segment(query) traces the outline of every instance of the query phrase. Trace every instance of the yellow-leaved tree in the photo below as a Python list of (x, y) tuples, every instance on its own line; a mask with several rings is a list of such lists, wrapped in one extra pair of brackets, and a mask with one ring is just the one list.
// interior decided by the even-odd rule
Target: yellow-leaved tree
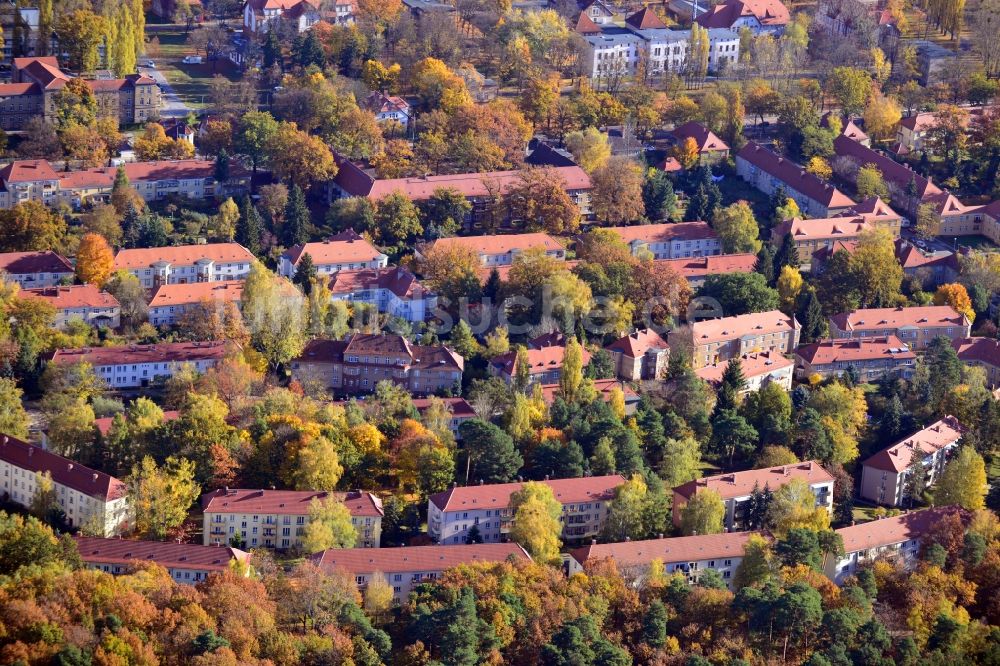
[(510, 504), (514, 519), (510, 534), (511, 539), (526, 549), (533, 559), (539, 562), (553, 564), (558, 562), (560, 557), (561, 535), (562, 525), (560, 521), (562, 506), (555, 498), (552, 490), (548, 485), (537, 482), (527, 482), (517, 491), (511, 495)]
[(302, 545), (306, 553), (314, 553), (333, 548), (353, 548), (357, 541), (357, 533), (352, 523), (350, 512), (341, 500), (333, 495), (324, 500), (312, 499), (309, 510), (309, 521), (305, 529)]

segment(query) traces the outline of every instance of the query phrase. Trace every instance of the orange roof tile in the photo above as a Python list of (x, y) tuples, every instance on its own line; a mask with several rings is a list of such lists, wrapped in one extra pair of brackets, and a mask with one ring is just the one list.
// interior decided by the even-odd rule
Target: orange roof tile
[(891, 335), (885, 337), (871, 338), (833, 339), (819, 341), (797, 347), (795, 354), (812, 365), (826, 365), (838, 363), (862, 362), (883, 359), (912, 360), (917, 357), (898, 337)]
[(93, 285), (59, 286), (25, 289), (20, 292), (20, 297), (42, 300), (52, 305), (57, 310), (85, 307), (95, 307), (108, 308), (119, 307), (119, 303), (115, 297)]
[(829, 318), (841, 331), (881, 330), (907, 327), (916, 328), (929, 328), (945, 326), (969, 326), (968, 319), (948, 305), (940, 306), (919, 306), (911, 307), (858, 309), (850, 312), (840, 313)]
[(69, 349), (57, 349), (52, 356), (52, 363), (71, 363), (86, 362), (96, 366), (149, 363), (192, 362), (224, 358), (229, 351), (230, 345), (223, 341), (211, 341), (207, 342), (190, 342), (162, 343), (150, 345), (131, 345), (108, 347), (89, 347)]
[(309, 254), (316, 266), (336, 264), (364, 263), (377, 260), (384, 255), (366, 239), (352, 230), (348, 229), (322, 241), (306, 243), (289, 248), (284, 254), (293, 265), (297, 265), (303, 254)]
[(647, 224), (612, 227), (606, 227), (606, 229), (615, 233), (627, 244), (636, 241), (647, 243), (658, 243), (679, 240), (696, 240), (717, 238), (717, 234), (706, 222), (698, 221), (691, 222)]
[(240, 489), (223, 488), (201, 495), (201, 505), (204, 513), (219, 513), (223, 514), (252, 513), (287, 515), (303, 515), (309, 513), (310, 505), (313, 500), (326, 501), (329, 497), (343, 502), (353, 516), (364, 516), (375, 517), (384, 515), (381, 499), (372, 493), (365, 491), (333, 492), (305, 490), (286, 490)]
[(392, 548), (366, 548), (330, 549), (310, 556), (310, 561), (328, 571), (344, 570), (353, 575), (380, 572), (384, 574), (396, 573), (439, 572), (461, 565), (479, 563), (496, 563), (505, 561), (509, 558), (526, 561), (532, 559), (522, 547), (514, 543), (500, 543), (496, 544), (441, 545)]
[(89, 468), (74, 461), (8, 435), (0, 435), (0, 460), (30, 472), (49, 473), (54, 482), (105, 502), (123, 498), (126, 494), (126, 485), (115, 477)]
[[(429, 500), (443, 512), (449, 512), (461, 510), (503, 508), (509, 506), (511, 494), (521, 489), (524, 484), (519, 482), (512, 483), (477, 485), (458, 487), (429, 496)], [(550, 487), (557, 501), (564, 504), (592, 501), (605, 501), (612, 498), (617, 487), (625, 483), (624, 476), (616, 475), (545, 480), (540, 482)]]
[(649, 349), (664, 350), (670, 349), (667, 341), (654, 330), (642, 329), (618, 339), (606, 346), (607, 350), (619, 352), (631, 358), (641, 358)]
[(755, 487), (762, 491), (766, 487), (772, 492), (783, 486), (793, 479), (802, 479), (810, 485), (834, 481), (834, 477), (817, 462), (812, 461), (775, 467), (749, 470), (701, 478), (675, 487), (674, 492), (689, 499), (699, 491), (709, 488), (715, 490), (724, 500), (738, 497), (749, 496)]
[(229, 263), (252, 263), (255, 259), (251, 252), (238, 243), (212, 243), (201, 245), (170, 246), (151, 248), (122, 249), (115, 255), (115, 269), (145, 269), (158, 262), (165, 262), (175, 266), (193, 265), (200, 260), (210, 260), (218, 264)]
[(230, 547), (206, 546), (198, 544), (89, 537), (77, 535), (73, 537), (82, 560), (90, 564), (105, 564), (126, 565), (136, 562), (150, 561), (166, 568), (181, 568), (222, 572), (227, 571), (232, 560), (248, 562), (250, 558), (249, 553)]
[(619, 568), (650, 565), (655, 559), (666, 565), (674, 563), (743, 557), (746, 543), (754, 533), (750, 532), (735, 532), (730, 533), (654, 539), (590, 545), (570, 551), (570, 555), (582, 565), (608, 559), (613, 560)]
[(710, 255), (688, 258), (655, 260), (655, 263), (668, 266), (682, 276), (689, 280), (705, 278), (709, 275), (732, 273), (736, 272), (743, 273), (754, 272), (757, 260), (756, 255), (751, 253), (738, 253), (736, 254)]
[[(758, 352), (741, 355), (740, 359), (744, 376), (750, 378), (771, 373), (794, 365), (793, 361), (780, 354), (771, 352)], [(729, 361), (725, 361), (704, 367), (694, 371), (697, 376), (710, 383), (720, 383)]]
[(481, 255), (500, 255), (515, 251), (523, 252), (536, 247), (541, 247), (548, 251), (558, 251), (564, 249), (563, 245), (551, 236), (545, 233), (530, 233), (495, 235), (460, 236), (437, 239), (428, 245), (428, 250), (434, 247), (466, 247)]
[(244, 282), (237, 280), (202, 282), (179, 284), (161, 284), (156, 287), (149, 303), (149, 308), (154, 308), (197, 303), (204, 301), (240, 303), (242, 297)]
[(830, 209), (849, 208), (857, 204), (830, 183), (819, 178), (793, 162), (750, 140), (740, 151), (737, 156), (762, 170), (796, 191)]
[(960, 440), (966, 428), (960, 424), (955, 417), (948, 415), (941, 419), (895, 444), (874, 454), (863, 462), (863, 466), (871, 467), (875, 469), (898, 473), (907, 469), (913, 459), (914, 455), (918, 449), (922, 455), (928, 455)]
[(715, 319), (695, 321), (691, 326), (694, 344), (699, 345), (735, 339), (748, 335), (761, 335), (771, 333), (790, 332), (799, 328), (799, 323), (794, 319), (776, 309), (768, 312), (747, 314)]
[(896, 544), (920, 538), (947, 516), (958, 514), (966, 522), (968, 518), (967, 512), (957, 506), (945, 506), (910, 512), (894, 517), (871, 521), (835, 530), (842, 538), (845, 552), (849, 554), (873, 548)]

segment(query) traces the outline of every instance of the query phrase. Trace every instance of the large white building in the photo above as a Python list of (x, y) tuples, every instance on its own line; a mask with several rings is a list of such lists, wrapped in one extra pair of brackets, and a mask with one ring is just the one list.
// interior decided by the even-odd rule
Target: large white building
[(136, 276), (144, 287), (151, 289), (163, 284), (180, 284), (245, 279), (255, 258), (251, 252), (238, 243), (216, 243), (208, 244), (120, 250), (115, 257), (114, 270), (124, 270)]
[(15, 282), (22, 288), (37, 288), (54, 286), (66, 280), (71, 280), (74, 275), (73, 265), (65, 258), (49, 249), (45, 251), (0, 253), (0, 272), (5, 280)]
[(30, 506), (38, 489), (41, 474), (51, 477), (56, 503), (65, 514), (67, 525), (76, 528), (86, 528), (89, 532), (106, 536), (116, 536), (128, 530), (130, 516), (125, 484), (118, 479), (8, 435), (0, 435), (0, 497), (26, 508)]
[(190, 309), (202, 306), (224, 307), (228, 303), (233, 303), (238, 310), (241, 306), (243, 282), (239, 280), (222, 281), (179, 284), (161, 284), (154, 289), (148, 306), (150, 323), (156, 326), (169, 326), (174, 324)]
[[(464, 545), (474, 527), (484, 543), (506, 542), (514, 516), (510, 506), (510, 496), (524, 486), (521, 482), (511, 483), (455, 487), (447, 491), (430, 496), (428, 503), (428, 535), (441, 545)], [(596, 537), (603, 530), (607, 517), (608, 503), (614, 496), (616, 488), (626, 481), (621, 475), (548, 480), (540, 482), (552, 488), (555, 499), (562, 504), (563, 540), (576, 541)]]
[(628, 245), (634, 255), (649, 251), (655, 260), (707, 256), (720, 254), (722, 250), (721, 242), (716, 232), (704, 221), (670, 223), (608, 227), (607, 229), (617, 234), (622, 241)]
[[(234, 563), (249, 564), (251, 554), (231, 547), (214, 547), (185, 543), (145, 541), (74, 536), (81, 559), (88, 567), (115, 575), (130, 573), (137, 563), (152, 562), (165, 568), (173, 580), (180, 584), (193, 585), (205, 580), (210, 575), (233, 570)], [(249, 575), (250, 567), (246, 565), (243, 569), (244, 575)]]
[(290, 247), (278, 260), (278, 273), (289, 279), (293, 278), (303, 256), (309, 255), (319, 276), (329, 275), (343, 270), (379, 269), (387, 267), (389, 258), (363, 237), (352, 230), (348, 229), (323, 241), (307, 243)]
[(20, 292), (20, 297), (46, 302), (55, 309), (55, 328), (64, 329), (71, 320), (78, 320), (96, 327), (118, 328), (120, 324), (120, 305), (115, 297), (91, 284), (83, 285), (57, 286), (29, 289), (25, 289)]
[(403, 268), (394, 267), (382, 269), (344, 270), (335, 273), (330, 277), (329, 286), (332, 300), (367, 303), (376, 307), (379, 312), (400, 318), (413, 323), (423, 322), (437, 306), (437, 295), (424, 288), (411, 272)]
[(236, 538), (249, 548), (261, 547), (282, 550), (301, 546), (313, 501), (323, 502), (331, 500), (342, 501), (351, 513), (353, 525), (358, 534), (357, 547), (365, 549), (378, 548), (380, 544), (382, 518), (384, 514), (381, 501), (376, 495), (366, 491), (335, 492), (300, 490), (225, 489), (214, 490), (202, 496), (204, 546), (229, 544)]
[(148, 387), (169, 379), (185, 364), (191, 364), (197, 372), (204, 373), (229, 353), (231, 347), (223, 341), (164, 343), (150, 345), (132, 345), (113, 347), (92, 347), (72, 349), (59, 349), (54, 352), (51, 362), (70, 364), (82, 362), (90, 363), (97, 375), (105, 380), (111, 389), (131, 389)]
[(543, 248), (547, 256), (561, 260), (566, 258), (566, 248), (550, 235), (540, 232), (531, 233), (451, 237), (438, 239), (417, 250), (418, 259), (434, 249), (466, 248), (478, 256), (483, 267), (489, 268), (512, 265), (515, 259), (528, 250), (534, 248)]

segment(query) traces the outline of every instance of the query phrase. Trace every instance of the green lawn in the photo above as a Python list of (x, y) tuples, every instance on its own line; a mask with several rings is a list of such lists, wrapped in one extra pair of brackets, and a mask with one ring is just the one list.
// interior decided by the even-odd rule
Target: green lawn
[(150, 58), (156, 62), (156, 66), (179, 97), (190, 106), (196, 109), (202, 109), (209, 105), (210, 82), (217, 73), (233, 81), (240, 79), (238, 68), (228, 60), (221, 60), (190, 65), (182, 63), (183, 57), (191, 55), (197, 55), (192, 47), (187, 44), (188, 35), (181, 28), (150, 31), (149, 38), (158, 40), (158, 45), (151, 48)]
[(980, 236), (968, 236), (948, 237), (942, 236), (940, 239), (954, 247), (956, 241), (958, 246), (966, 246), (976, 250), (987, 251), (996, 251), (1000, 248), (986, 237)]

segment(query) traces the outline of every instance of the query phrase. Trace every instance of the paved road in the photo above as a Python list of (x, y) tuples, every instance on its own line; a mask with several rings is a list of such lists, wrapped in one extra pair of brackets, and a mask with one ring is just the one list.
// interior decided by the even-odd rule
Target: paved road
[(161, 72), (155, 68), (139, 67), (139, 72), (148, 76), (156, 80), (161, 89), (163, 100), (160, 112), (161, 118), (177, 118), (187, 116), (192, 110), (187, 104), (180, 99)]

